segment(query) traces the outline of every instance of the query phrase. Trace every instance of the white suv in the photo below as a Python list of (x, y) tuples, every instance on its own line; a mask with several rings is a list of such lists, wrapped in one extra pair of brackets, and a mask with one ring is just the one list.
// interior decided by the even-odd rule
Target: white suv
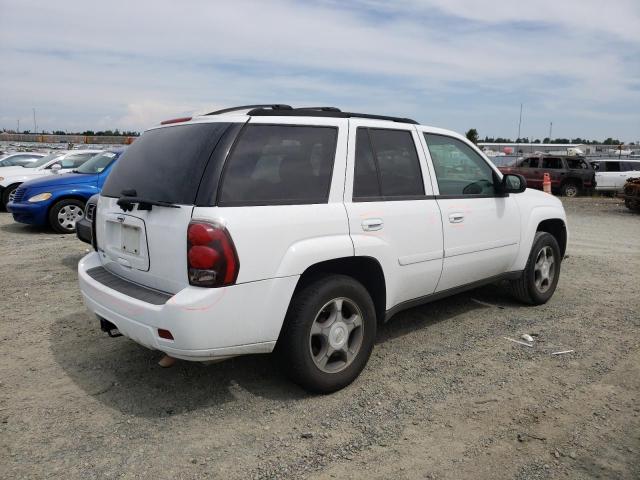
[(559, 199), (540, 191), (526, 189), (522, 176), (501, 174), (477, 147), (455, 132), (423, 126), (408, 119), (342, 112), (334, 108), (294, 108), (284, 105), (233, 108), (197, 117), (171, 120), (145, 132), (123, 155), (104, 185), (94, 218), (95, 250), (79, 262), (79, 283), (88, 308), (100, 318), (103, 331), (118, 332), (141, 344), (184, 360), (209, 361), (247, 354), (278, 352), (293, 379), (310, 391), (329, 392), (342, 388), (355, 379), (366, 364), (374, 345), (377, 325), (402, 310), (491, 282), (508, 279), (511, 292), (529, 304), (543, 304), (554, 294), (567, 241), (566, 215)]

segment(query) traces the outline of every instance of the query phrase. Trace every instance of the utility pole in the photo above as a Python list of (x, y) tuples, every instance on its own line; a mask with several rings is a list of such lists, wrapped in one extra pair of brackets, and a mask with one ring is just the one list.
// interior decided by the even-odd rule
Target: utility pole
[(34, 129), (34, 133), (37, 134), (37, 130), (36, 115), (36, 111), (34, 107), (33, 110), (33, 115)]
[(552, 132), (553, 122), (550, 122), (549, 136), (549, 140), (551, 143), (552, 136)]
[(517, 139), (518, 143), (520, 138), (521, 133), (521, 129), (522, 117), (523, 104), (521, 103), (520, 107), (520, 111), (518, 128), (518, 132), (517, 136), (518, 140)]
[(17, 119), (17, 132), (19, 135), (20, 131), (20, 121), (21, 120)]

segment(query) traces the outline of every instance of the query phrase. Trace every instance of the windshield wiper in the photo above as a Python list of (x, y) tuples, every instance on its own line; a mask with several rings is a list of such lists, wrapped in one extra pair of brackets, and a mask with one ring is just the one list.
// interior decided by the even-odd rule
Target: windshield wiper
[(117, 205), (124, 211), (132, 211), (135, 204), (138, 204), (138, 210), (152, 210), (152, 206), (159, 206), (171, 208), (180, 208), (180, 206), (169, 202), (147, 199), (137, 196), (137, 192), (134, 190), (124, 190), (121, 192), (122, 196), (117, 200)]

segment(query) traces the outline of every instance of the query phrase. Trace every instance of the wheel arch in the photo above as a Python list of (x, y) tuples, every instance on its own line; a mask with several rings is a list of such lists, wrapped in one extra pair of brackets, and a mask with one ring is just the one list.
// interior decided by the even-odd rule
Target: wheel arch
[(74, 200), (78, 200), (82, 202), (86, 205), (87, 202), (90, 196), (83, 195), (79, 193), (66, 193), (54, 198), (49, 204), (47, 210), (47, 215), (48, 217), (51, 211), (57, 203), (63, 200), (73, 199)]
[(293, 294), (292, 299), (298, 291), (310, 283), (324, 276), (335, 274), (342, 274), (353, 278), (362, 284), (369, 293), (375, 306), (377, 320), (381, 322), (384, 318), (386, 306), (386, 282), (383, 269), (377, 259), (367, 256), (351, 256), (323, 261), (309, 266), (302, 274), (298, 280)]
[(559, 218), (552, 218), (541, 221), (536, 228), (536, 232), (542, 231), (551, 234), (556, 240), (560, 248), (561, 256), (564, 257), (565, 255), (567, 244), (567, 231), (565, 222)]

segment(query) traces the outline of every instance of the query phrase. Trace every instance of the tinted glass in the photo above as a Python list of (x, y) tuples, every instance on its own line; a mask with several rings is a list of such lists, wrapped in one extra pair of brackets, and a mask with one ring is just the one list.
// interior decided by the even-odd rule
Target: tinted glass
[(441, 195), (456, 196), (491, 195), (495, 194), (493, 175), (493, 170), (482, 157), (469, 146), (460, 140), (450, 137), (425, 133), (424, 135), (429, 149)]
[(606, 161), (608, 162), (603, 162), (604, 167), (604, 171), (609, 172), (620, 172), (621, 170), (621, 166), (619, 161)]
[(586, 161), (585, 161), (581, 159), (574, 159), (568, 158), (567, 161), (568, 167), (571, 169), (590, 169), (590, 168)]
[(640, 162), (621, 162), (621, 168), (625, 171), (640, 171)]
[(549, 157), (551, 158), (543, 158), (542, 161), (542, 168), (549, 169), (561, 169), (562, 167), (562, 163), (560, 158), (555, 158)]
[(100, 173), (114, 161), (120, 154), (120, 152), (105, 152), (95, 156), (80, 166), (76, 171), (77, 173), (86, 174), (95, 174)]
[(330, 127), (281, 125), (247, 125), (243, 130), (226, 164), (218, 203), (222, 206), (246, 205), (294, 204), (324, 203), (328, 201), (332, 169), (336, 150), (337, 128)]
[(381, 192), (383, 197), (395, 197), (424, 195), (424, 186), (415, 144), (411, 132), (402, 130), (368, 129), (379, 173)]
[(381, 193), (377, 169), (370, 142), (368, 130), (364, 128), (358, 128), (356, 135), (356, 141), (355, 164), (354, 177), (353, 198), (381, 197)]
[(127, 148), (111, 171), (102, 191), (103, 196), (120, 197), (123, 190), (133, 189), (139, 197), (150, 200), (161, 201), (179, 204), (194, 204), (199, 184), (210, 155), (217, 142), (228, 127), (229, 123), (208, 123), (172, 126), (154, 129), (146, 132)]
[(539, 159), (537, 157), (535, 158), (531, 157), (533, 158), (527, 158), (520, 161), (517, 166), (521, 168), (537, 168), (539, 163)]

